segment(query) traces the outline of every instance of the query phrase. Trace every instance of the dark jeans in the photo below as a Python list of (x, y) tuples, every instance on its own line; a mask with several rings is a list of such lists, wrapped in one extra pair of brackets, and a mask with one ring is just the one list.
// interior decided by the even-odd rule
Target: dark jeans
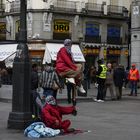
[(47, 97), (48, 95), (52, 95), (56, 100), (57, 93), (57, 90), (54, 90), (50, 88), (43, 88), (44, 90), (43, 94)]
[(68, 83), (66, 84), (67, 88), (67, 97), (68, 103), (71, 103), (71, 96), (74, 89), (74, 88), (72, 83)]
[(137, 81), (130, 81), (131, 87), (131, 93), (132, 95), (134, 91), (136, 95), (137, 93)]
[(32, 114), (36, 116), (37, 118), (38, 116), (38, 108), (36, 103), (36, 99), (37, 95), (38, 94), (36, 90), (31, 90), (30, 103), (31, 110)]
[(97, 100), (100, 100), (98, 99), (103, 100), (104, 99), (104, 95), (105, 85), (105, 79), (103, 79), (99, 78), (98, 81), (98, 87)]
[(91, 80), (88, 76), (88, 78), (86, 78), (87, 88), (90, 89)]

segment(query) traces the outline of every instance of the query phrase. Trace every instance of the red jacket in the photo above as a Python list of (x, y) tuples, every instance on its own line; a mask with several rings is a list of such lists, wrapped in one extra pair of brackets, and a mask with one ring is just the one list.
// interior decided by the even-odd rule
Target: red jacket
[(65, 47), (62, 47), (59, 51), (57, 55), (56, 66), (56, 70), (58, 73), (65, 72), (71, 70), (71, 69), (76, 71), (77, 67), (73, 62), (73, 61), (70, 54), (68, 53)]
[(48, 104), (46, 104), (43, 108), (41, 112), (41, 116), (42, 120), (46, 125), (47, 126), (51, 128), (53, 128), (53, 125), (56, 121), (57, 120), (60, 122), (58, 123), (62, 123), (62, 115), (68, 114), (72, 114), (72, 113), (75, 109), (75, 107), (73, 106), (67, 107), (57, 106), (59, 105), (55, 106)]

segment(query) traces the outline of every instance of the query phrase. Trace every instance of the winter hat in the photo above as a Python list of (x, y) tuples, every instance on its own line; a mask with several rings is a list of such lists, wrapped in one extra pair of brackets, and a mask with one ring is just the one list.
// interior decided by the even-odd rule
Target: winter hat
[(56, 100), (52, 95), (48, 95), (45, 100), (47, 104), (54, 105), (56, 105)]
[(133, 64), (132, 63), (132, 67), (135, 67), (137, 65)]
[(72, 45), (72, 41), (69, 39), (65, 39), (64, 42), (64, 46), (71, 46)]

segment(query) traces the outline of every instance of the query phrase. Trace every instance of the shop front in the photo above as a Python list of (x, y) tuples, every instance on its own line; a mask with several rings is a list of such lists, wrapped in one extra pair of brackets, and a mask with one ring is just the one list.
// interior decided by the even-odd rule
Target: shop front
[[(50, 63), (56, 60), (56, 57), (58, 52), (60, 48), (64, 46), (63, 43), (59, 43), (53, 42), (41, 41), (42, 40), (38, 41), (32, 41), (28, 42), (29, 52), (30, 58), (32, 63), (36, 63), (40, 65), (45, 64), (46, 62)], [(85, 59), (78, 44), (73, 44), (72, 47), (72, 51), (74, 59), (77, 62), (85, 62)]]
[(119, 48), (107, 48), (107, 52), (106, 61), (112, 63), (116, 63), (116, 64), (120, 63), (120, 61), (121, 49)]
[(32, 65), (33, 63), (37, 63), (38, 65), (42, 65), (43, 58), (44, 56), (45, 49), (46, 41), (42, 40), (31, 40), (28, 42), (29, 54)]
[(99, 57), (100, 47), (98, 46), (91, 46), (91, 47), (87, 45), (83, 50), (83, 53), (85, 57), (86, 63), (90, 66), (95, 66), (97, 61)]

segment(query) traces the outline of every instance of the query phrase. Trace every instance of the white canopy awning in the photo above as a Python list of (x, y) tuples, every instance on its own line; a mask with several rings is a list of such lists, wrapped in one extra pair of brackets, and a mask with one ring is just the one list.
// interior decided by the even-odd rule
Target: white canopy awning
[[(46, 61), (47, 62), (50, 63), (52, 60), (55, 61), (57, 56), (57, 54), (60, 49), (61, 48), (65, 45), (57, 43), (56, 43), (46, 43), (45, 53), (44, 56), (43, 63), (44, 65)], [(80, 45), (73, 44), (72, 47), (72, 51), (73, 57), (76, 63), (77, 62), (85, 62), (85, 59), (83, 55), (79, 46)]]
[(12, 55), (16, 52), (17, 48), (17, 44), (3, 44), (1, 45), (0, 46), (0, 61), (4, 61), (4, 60)]
[(5, 61), (6, 68), (7, 67), (12, 67), (13, 63), (17, 48), (17, 44), (4, 44), (0, 45), (0, 61)]

